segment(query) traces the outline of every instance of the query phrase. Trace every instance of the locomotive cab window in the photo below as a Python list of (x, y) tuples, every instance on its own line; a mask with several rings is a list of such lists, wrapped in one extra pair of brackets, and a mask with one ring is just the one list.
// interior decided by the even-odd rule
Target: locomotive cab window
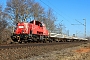
[(41, 27), (42, 27), (42, 23), (41, 23), (38, 21), (36, 21), (36, 25), (40, 26)]
[(33, 21), (29, 22), (32, 23), (33, 23)]
[[(37, 21), (33, 21), (29, 22), (39, 26), (42, 27), (43, 27), (43, 24), (41, 22)], [(34, 23), (34, 22), (35, 22), (36, 23)]]
[(40, 23), (40, 27), (43, 27), (42, 23)]

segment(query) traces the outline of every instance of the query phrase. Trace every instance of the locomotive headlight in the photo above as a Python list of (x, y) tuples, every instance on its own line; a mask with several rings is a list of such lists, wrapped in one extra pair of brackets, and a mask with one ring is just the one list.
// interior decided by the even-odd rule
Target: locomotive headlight
[(23, 31), (22, 33), (24, 33)]
[(22, 32), (23, 33), (24, 33), (23, 29)]

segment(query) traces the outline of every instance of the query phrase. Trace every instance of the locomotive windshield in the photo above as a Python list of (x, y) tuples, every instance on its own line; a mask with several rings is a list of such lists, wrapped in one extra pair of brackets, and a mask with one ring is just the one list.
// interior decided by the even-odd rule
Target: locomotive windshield
[[(34, 21), (29, 22), (39, 26), (42, 27), (43, 27), (43, 24), (41, 22), (33, 20)], [(36, 23), (34, 23), (34, 22), (35, 22)]]

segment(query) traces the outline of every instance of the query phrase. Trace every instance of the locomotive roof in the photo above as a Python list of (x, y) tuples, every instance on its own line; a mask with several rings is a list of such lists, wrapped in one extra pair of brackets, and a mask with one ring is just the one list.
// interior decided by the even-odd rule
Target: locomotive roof
[(33, 21), (41, 23), (40, 21), (34, 20), (29, 23), (31, 23), (35, 22)]

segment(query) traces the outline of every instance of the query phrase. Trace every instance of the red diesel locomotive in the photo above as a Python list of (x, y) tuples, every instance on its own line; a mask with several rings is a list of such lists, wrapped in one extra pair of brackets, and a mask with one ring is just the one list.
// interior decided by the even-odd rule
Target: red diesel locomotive
[(47, 39), (48, 41), (49, 34), (48, 30), (46, 28), (45, 24), (35, 20), (34, 20), (29, 23), (22, 22), (18, 23), (17, 24), (16, 29), (14, 31), (13, 35), (11, 37), (14, 42), (20, 42), (18, 43), (26, 42), (24, 43), (29, 42), (46, 42)]
[(22, 42), (26, 43), (29, 42), (27, 43), (32, 42), (45, 42), (43, 43), (48, 42), (54, 42), (52, 41), (59, 42), (67, 42), (80, 41), (88, 41), (88, 39), (75, 37), (71, 36), (71, 37), (63, 34), (51, 33), (49, 33), (49, 32), (46, 28), (45, 24), (35, 20), (34, 20), (29, 23), (22, 22), (18, 23), (17, 24), (16, 29), (14, 31), (13, 36), (12, 34), (11, 39), (15, 42), (22, 43)]

